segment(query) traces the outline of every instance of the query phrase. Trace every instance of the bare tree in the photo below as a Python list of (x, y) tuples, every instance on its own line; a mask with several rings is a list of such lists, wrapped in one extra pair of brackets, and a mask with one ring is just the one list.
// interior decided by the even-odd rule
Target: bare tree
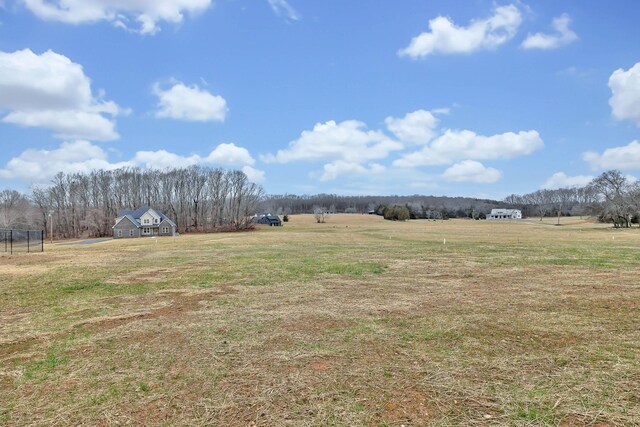
[(535, 207), (537, 213), (540, 217), (540, 222), (548, 211), (550, 204), (550, 197), (551, 193), (550, 190), (539, 190), (532, 193), (523, 196), (526, 202), (534, 207)]
[(28, 216), (29, 201), (24, 195), (14, 190), (5, 190), (0, 193), (0, 228), (27, 228), (29, 223)]
[(325, 207), (315, 206), (313, 210), (315, 219), (317, 223), (324, 223), (328, 220), (329, 216), (329, 215)]
[(601, 174), (592, 181), (591, 185), (596, 193), (600, 196), (601, 202), (595, 205), (597, 212), (602, 219), (606, 221), (612, 221), (615, 227), (630, 227), (632, 215), (634, 210), (632, 204), (632, 188), (629, 184), (628, 180), (617, 170), (611, 170)]

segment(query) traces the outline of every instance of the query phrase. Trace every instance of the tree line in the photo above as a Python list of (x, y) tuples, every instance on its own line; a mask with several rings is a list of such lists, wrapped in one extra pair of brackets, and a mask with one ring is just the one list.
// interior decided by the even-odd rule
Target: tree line
[(333, 194), (299, 195), (286, 194), (284, 195), (272, 195), (266, 196), (262, 204), (264, 210), (281, 215), (289, 214), (314, 213), (319, 210), (329, 214), (338, 213), (375, 213), (381, 215), (384, 207), (404, 206), (409, 209), (411, 218), (427, 218), (472, 217), (489, 213), (491, 209), (501, 207), (504, 203), (494, 200), (460, 197), (432, 196), (417, 195), (401, 196), (394, 195), (390, 196), (342, 196)]
[(73, 238), (83, 236), (112, 236), (112, 227), (119, 211), (125, 209), (134, 209), (144, 206), (150, 206), (161, 211), (175, 222), (179, 232), (205, 232), (209, 231), (247, 228), (263, 196), (263, 189), (258, 185), (249, 181), (243, 171), (193, 167), (159, 170), (126, 167), (114, 170), (99, 170), (88, 173), (58, 173), (47, 186), (35, 186), (29, 197), (14, 190), (6, 190), (0, 193), (0, 228), (40, 228), (48, 231), (52, 229), (56, 238)]
[(537, 216), (541, 219), (546, 216), (557, 216), (558, 220), (561, 216), (578, 215), (588, 215), (596, 217), (602, 222), (612, 223), (616, 228), (628, 228), (633, 223), (640, 223), (640, 182), (625, 176), (618, 170), (609, 170), (596, 177), (588, 185), (581, 187), (563, 188), (555, 190), (549, 190), (545, 189), (522, 195), (513, 194), (503, 200), (511, 207), (522, 209), (524, 214), (528, 216)]
[(45, 229), (48, 233), (52, 228), (56, 238), (73, 238), (83, 236), (109, 236), (119, 210), (150, 206), (158, 209), (175, 221), (179, 232), (203, 232), (248, 228), (253, 215), (260, 212), (269, 212), (281, 215), (322, 212), (331, 213), (376, 213), (384, 216), (385, 208), (402, 207), (407, 209), (389, 209), (387, 215), (401, 217), (435, 219), (458, 218), (482, 219), (494, 208), (510, 207), (522, 210), (524, 216), (533, 217), (589, 215), (619, 227), (629, 227), (640, 219), (640, 184), (616, 170), (604, 172), (586, 186), (550, 190), (544, 189), (522, 195), (513, 194), (500, 201), (459, 197), (431, 196), (341, 196), (333, 194), (303, 195), (265, 195), (261, 186), (250, 182), (243, 172), (194, 166), (165, 170), (141, 169), (129, 167), (109, 171), (99, 170), (88, 173), (58, 173), (47, 186), (35, 186), (28, 196), (12, 189), (0, 192), (0, 228)]

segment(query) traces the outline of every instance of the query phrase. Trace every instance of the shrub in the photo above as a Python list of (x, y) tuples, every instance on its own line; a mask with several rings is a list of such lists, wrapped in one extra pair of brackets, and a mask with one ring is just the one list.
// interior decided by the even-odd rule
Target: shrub
[(405, 206), (393, 206), (391, 207), (386, 207), (383, 214), (385, 219), (389, 220), (398, 221), (405, 221), (410, 219), (410, 213), (409, 209)]
[(284, 215), (283, 218), (283, 222), (288, 222), (289, 220), (288, 215)]

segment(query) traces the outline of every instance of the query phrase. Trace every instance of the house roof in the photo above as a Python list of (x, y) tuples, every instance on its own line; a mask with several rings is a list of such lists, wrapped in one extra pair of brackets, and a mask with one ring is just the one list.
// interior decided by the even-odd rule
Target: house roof
[[(143, 227), (140, 221), (140, 217), (150, 210), (152, 210), (157, 213), (160, 218), (160, 223), (165, 222), (169, 223), (172, 226), (176, 227), (175, 223), (161, 212), (148, 206), (144, 206), (135, 210), (122, 210), (118, 212), (118, 217), (116, 220), (116, 226), (122, 218), (126, 218), (139, 228)], [(150, 227), (155, 227), (160, 224), (154, 224)]]
[(139, 208), (135, 210), (121, 210), (118, 214), (119, 218), (121, 216), (130, 215), (134, 218), (139, 219), (145, 213), (150, 210), (152, 210), (158, 214), (162, 219), (165, 217), (161, 212), (148, 206), (144, 206)]
[(253, 223), (280, 223), (281, 221), (280, 217), (279, 216), (268, 213), (264, 214), (256, 215), (252, 220)]
[(121, 222), (123, 219), (127, 219), (134, 225), (138, 228), (140, 228), (140, 223), (130, 215), (129, 214), (125, 214), (116, 219), (116, 222), (112, 228), (116, 228), (114, 227)]
[(516, 209), (492, 209), (491, 214), (496, 214), (509, 215), (518, 212), (520, 212), (520, 210)]
[(270, 213), (266, 213), (268, 214), (263, 214), (259, 216), (259, 219), (266, 219), (270, 221), (274, 221), (279, 222), (281, 221), (279, 217)]
[(160, 224), (163, 224), (161, 223), (166, 222), (175, 227), (177, 227), (177, 226), (172, 220), (167, 217), (165, 217), (161, 220)]

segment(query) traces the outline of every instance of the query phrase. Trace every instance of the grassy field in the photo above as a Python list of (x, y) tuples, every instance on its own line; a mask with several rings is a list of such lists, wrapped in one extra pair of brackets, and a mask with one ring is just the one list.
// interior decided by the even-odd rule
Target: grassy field
[(187, 235), (176, 238), (118, 240), (82, 246), (47, 244), (44, 253), (0, 256), (0, 425), (210, 425), (215, 426), (260, 425), (418, 426), (423, 425), (640, 425), (640, 230), (618, 230), (576, 219), (565, 219), (559, 228), (551, 222), (423, 221), (392, 223), (375, 216), (333, 215), (326, 224), (315, 224), (311, 216), (299, 215), (283, 226), (232, 234)]

